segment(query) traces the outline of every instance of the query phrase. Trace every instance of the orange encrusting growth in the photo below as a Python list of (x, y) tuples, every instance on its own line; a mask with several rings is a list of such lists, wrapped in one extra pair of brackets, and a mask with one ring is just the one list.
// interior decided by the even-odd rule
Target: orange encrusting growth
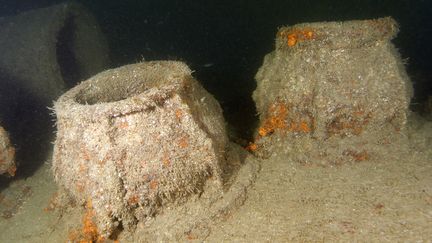
[(247, 150), (252, 152), (257, 150), (258, 146), (256, 142), (262, 138), (268, 136), (272, 134), (277, 130), (282, 131), (292, 132), (309, 133), (313, 131), (313, 126), (310, 121), (306, 120), (294, 121), (288, 122), (289, 118), (289, 110), (288, 105), (282, 102), (278, 101), (270, 105), (268, 112), (268, 116), (261, 125), (258, 130), (258, 135), (255, 139), (255, 142), (249, 144), (246, 148)]
[(285, 129), (287, 128), (287, 124), (286, 119), (288, 115), (288, 108), (285, 104), (281, 102), (278, 102), (270, 106), (269, 111), (269, 117), (264, 121), (262, 125), (258, 130), (258, 132), (259, 136), (263, 137), (268, 135), (272, 133), (277, 129)]
[(292, 121), (288, 123), (288, 110), (289, 112), (288, 105), (281, 102), (276, 102), (270, 106), (269, 111), (269, 116), (264, 121), (261, 127), (259, 128), (258, 133), (260, 137), (264, 137), (278, 130), (293, 132), (297, 132), (310, 133), (312, 130), (312, 128), (308, 121), (300, 119), (300, 121)]
[(187, 148), (189, 144), (188, 141), (187, 137), (183, 136), (185, 137), (181, 137), (178, 145), (179, 145), (180, 148)]
[(285, 38), (288, 46), (291, 47), (295, 46), (298, 42), (299, 42), (307, 40), (311, 40), (315, 38), (315, 34), (313, 30), (309, 28), (301, 29), (294, 28), (294, 29), (287, 30), (283, 30), (279, 31), (278, 36), (282, 38)]
[(88, 200), (87, 203), (86, 208), (86, 212), (83, 218), (83, 226), (81, 230), (79, 231), (72, 231), (69, 235), (69, 242), (90, 243), (101, 243), (105, 242), (105, 238), (100, 235), (98, 231), (97, 227), (93, 220), (94, 220), (95, 214), (94, 210), (92, 206), (91, 200)]
[(138, 204), (140, 200), (139, 196), (135, 194), (131, 196), (127, 199), (127, 201), (128, 205), (133, 206)]
[(299, 125), (299, 130), (303, 132), (307, 133), (311, 132), (311, 129), (307, 122), (303, 121), (301, 121)]
[(247, 150), (251, 152), (256, 151), (258, 149), (258, 145), (256, 143), (250, 142), (249, 143), (245, 148)]
[(171, 166), (171, 162), (170, 157), (168, 152), (165, 152), (163, 157), (162, 162), (164, 168), (167, 168)]
[(176, 119), (180, 122), (183, 116), (183, 114), (182, 110), (178, 109), (176, 109), (175, 112)]
[(152, 179), (154, 180), (151, 180), (149, 184), (149, 188), (152, 190), (156, 190), (158, 187), (158, 180), (156, 179)]

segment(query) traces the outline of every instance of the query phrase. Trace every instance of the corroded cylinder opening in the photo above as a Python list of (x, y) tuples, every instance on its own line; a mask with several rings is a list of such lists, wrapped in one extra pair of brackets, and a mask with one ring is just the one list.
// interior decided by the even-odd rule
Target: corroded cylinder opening
[(223, 173), (227, 164), (225, 153), (228, 141), (221, 109), (217, 102), (191, 75), (190, 69), (184, 63), (166, 61), (133, 64), (105, 71), (83, 82), (62, 95), (55, 104), (58, 131), (54, 149), (53, 168), (56, 181), (77, 201), (83, 203), (90, 199), (97, 216), (99, 229), (106, 234), (111, 233), (120, 220), (123, 227), (130, 227), (136, 219), (141, 220), (155, 216), (167, 203), (180, 202), (192, 195), (203, 191), (203, 185), (211, 179), (217, 184), (223, 184)]
[(81, 84), (79, 90), (75, 95), (75, 99), (77, 103), (85, 105), (91, 105), (101, 103), (115, 102), (133, 97), (141, 94), (145, 96), (147, 92), (151, 90), (155, 91), (161, 88), (165, 90), (171, 90), (178, 89), (182, 87), (183, 78), (190, 75), (191, 72), (187, 66), (183, 64), (175, 62), (153, 62), (145, 65), (137, 66), (133, 69), (131, 69), (127, 66), (121, 67), (111, 72), (111, 75), (105, 75), (105, 72), (95, 76), (92, 82)]

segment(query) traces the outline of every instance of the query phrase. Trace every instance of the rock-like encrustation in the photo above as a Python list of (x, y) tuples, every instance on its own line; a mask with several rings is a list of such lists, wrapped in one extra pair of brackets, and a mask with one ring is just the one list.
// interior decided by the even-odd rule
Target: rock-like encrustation
[(262, 155), (277, 154), (290, 154), (302, 163), (340, 164), (349, 161), (362, 161), (377, 154), (385, 154), (385, 145), (396, 144), (405, 139), (403, 135), (407, 119), (408, 107), (412, 93), (411, 83), (406, 73), (405, 68), (397, 50), (390, 41), (397, 34), (398, 28), (397, 23), (390, 17), (372, 20), (339, 22), (305, 23), (279, 29), (276, 39), (276, 50), (266, 56), (263, 64), (256, 75), (257, 87), (253, 95), (260, 117), (260, 125), (255, 143), (250, 145), (250, 149), (259, 151)]
[(105, 71), (85, 81), (68, 91), (57, 100), (54, 107), (57, 118), (57, 136), (54, 149), (53, 162), (53, 171), (57, 182), (71, 197), (81, 203), (90, 201), (95, 211), (98, 227), (104, 235), (109, 235), (120, 223), (126, 228), (132, 226), (138, 221), (155, 215), (167, 203), (180, 202), (190, 195), (201, 192), (204, 184), (210, 181), (217, 185), (222, 185), (227, 163), (225, 149), (228, 143), (222, 111), (218, 103), (191, 75), (191, 71), (184, 63), (171, 61), (155, 61), (139, 63)]
[(12, 145), (9, 139), (9, 137), (7, 133), (4, 129), (4, 128), (0, 126), (0, 174), (8, 173), (10, 176), (14, 176), (16, 171), (15, 158), (15, 149)]

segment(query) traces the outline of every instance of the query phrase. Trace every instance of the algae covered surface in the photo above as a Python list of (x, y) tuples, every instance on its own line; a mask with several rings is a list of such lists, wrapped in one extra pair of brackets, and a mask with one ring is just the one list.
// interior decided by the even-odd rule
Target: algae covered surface
[[(367, 161), (330, 167), (312, 165), (307, 166), (291, 161), (289, 157), (276, 155), (260, 162), (261, 169), (253, 184), (249, 189), (243, 205), (238, 209), (226, 213), (222, 220), (210, 225), (200, 237), (189, 234), (177, 241), (216, 242), (348, 242), (356, 241), (383, 242), (426, 242), (432, 238), (432, 152), (430, 145), (432, 138), (432, 123), (417, 118), (411, 119), (407, 133), (410, 143), (410, 148), (390, 153), (378, 160), (373, 158)], [(81, 207), (72, 205), (66, 208), (52, 210), (56, 189), (50, 170), (49, 161), (32, 176), (24, 180), (15, 181), (1, 192), (0, 242), (67, 242), (75, 231), (82, 229), (84, 211)], [(118, 236), (119, 242), (130, 242), (133, 236), (121, 232)], [(19, 205), (12, 205), (8, 202), (13, 196), (21, 199)], [(249, 155), (245, 161), (251, 160), (253, 155)], [(140, 236), (141, 241), (145, 241), (145, 237)]]

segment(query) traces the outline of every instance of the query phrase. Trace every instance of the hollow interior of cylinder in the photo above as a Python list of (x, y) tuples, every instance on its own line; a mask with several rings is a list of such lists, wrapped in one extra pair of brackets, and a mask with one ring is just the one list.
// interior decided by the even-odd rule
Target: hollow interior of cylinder
[(56, 51), (58, 65), (64, 82), (67, 88), (73, 87), (79, 81), (81, 77), (80, 72), (78, 61), (76, 58), (74, 43), (75, 28), (76, 28), (73, 15), (66, 19), (63, 28), (59, 32), (57, 36)]
[(150, 69), (144, 65), (133, 65), (107, 71), (99, 74), (87, 81), (80, 84), (80, 90), (75, 97), (75, 101), (80, 104), (89, 105), (104, 103), (116, 102), (136, 96), (147, 91), (152, 88), (156, 88), (169, 85), (173, 83), (165, 76), (172, 73), (172, 72), (163, 68), (155, 70), (156, 69)]
[[(140, 87), (136, 88), (132, 88), (125, 83), (125, 87), (115, 87), (118, 85), (110, 85), (110, 81), (99, 85), (89, 86), (85, 89), (81, 90), (76, 97), (76, 101), (81, 104), (90, 105), (101, 103), (105, 103), (116, 102), (132, 97), (141, 93), (148, 89), (142, 82)], [(122, 83), (124, 84), (123, 80), (117, 80), (118, 83)]]

